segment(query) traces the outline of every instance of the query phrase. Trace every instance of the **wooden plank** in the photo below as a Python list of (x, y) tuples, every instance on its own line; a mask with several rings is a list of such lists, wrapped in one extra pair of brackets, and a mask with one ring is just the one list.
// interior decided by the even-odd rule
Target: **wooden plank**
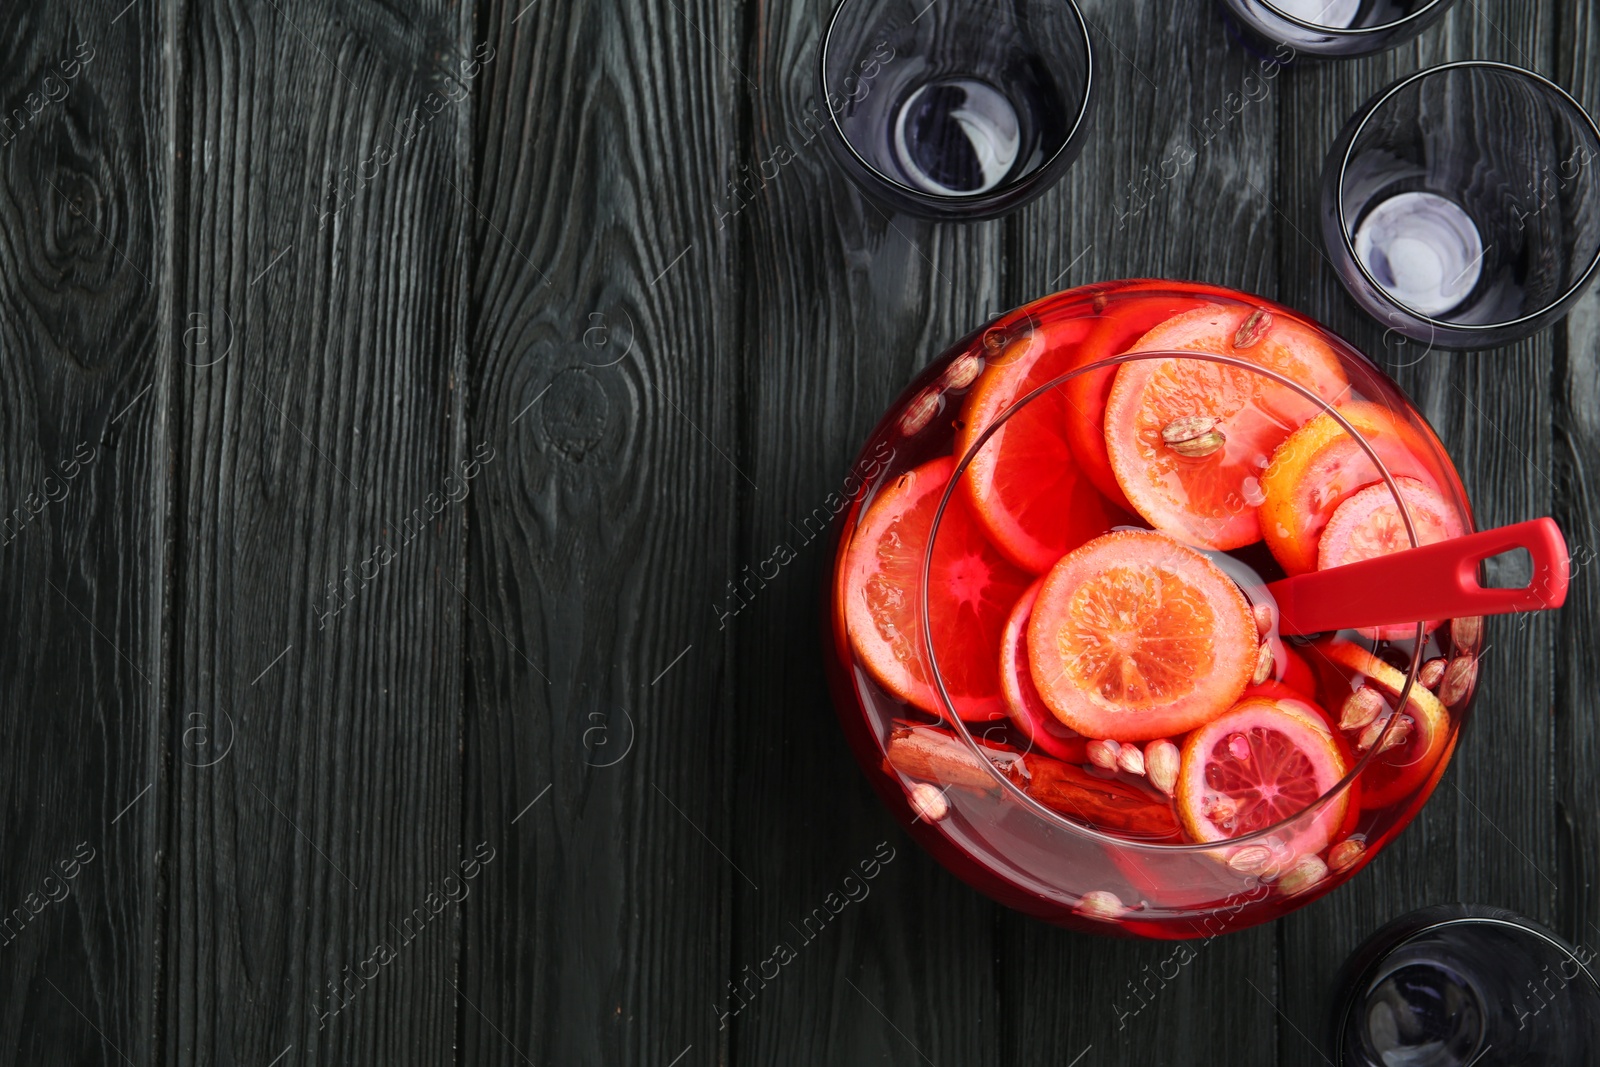
[(474, 133), (484, 152), (475, 187), (470, 439), (500, 450), (470, 504), (466, 824), (469, 839), (490, 841), (503, 857), (464, 911), (460, 1061), (470, 1063), (714, 1063), (724, 1052), (714, 1005), (725, 989), (730, 911), (754, 894), (731, 826), (727, 770), (730, 722), (726, 655), (710, 609), (731, 574), (736, 496), (749, 491), (736, 414), (735, 250), (712, 216), (723, 161), (733, 154), (736, 102), (747, 90), (727, 58), (737, 52), (737, 13), (711, 0), (660, 0), (620, 7), (518, 2), (485, 4), (479, 30), (497, 53), (482, 82)]
[(0, 912), (0, 1062), (37, 1064), (152, 1062), (160, 1050), (155, 1018), (162, 923), (160, 865), (168, 824), (164, 762), (169, 675), (164, 662), (171, 441), (166, 417), (171, 397), (169, 169), (171, 110), (163, 93), (165, 17), (153, 4), (114, 20), (122, 5), (113, 1), (69, 9), (9, 6), (0, 17), (0, 420), (0, 599), (13, 631), (0, 654), (0, 778), (5, 782)]
[(208, 323), (210, 343), (180, 367), (180, 576), (172, 595), (183, 627), (173, 650), (180, 708), (216, 740), (175, 765), (163, 1023), (169, 1062), (440, 1063), (455, 1057), (458, 1000), (453, 986), (461, 889), (461, 597), (466, 453), (462, 414), (467, 207), (453, 188), (468, 185), (467, 16), (456, 5), (418, 4), (397, 29), (363, 6), (337, 22), (312, 3), (271, 0), (243, 5), (195, 3), (181, 25), (181, 174), (178, 318)]
[[(1559, 932), (1590, 949), (1600, 944), (1600, 818), (1594, 799), (1600, 791), (1600, 705), (1594, 679), (1594, 651), (1600, 644), (1600, 486), (1595, 483), (1600, 455), (1600, 295), (1591, 290), (1557, 332), (1552, 386), (1553, 426), (1552, 475), (1557, 485), (1555, 516), (1566, 533), (1575, 571), (1567, 603), (1555, 623), (1553, 715), (1558, 813), (1558, 870), (1552, 872), (1560, 886), (1555, 924)], [(1556, 77), (1592, 114), (1600, 113), (1600, 14), (1581, 0), (1562, 4)]]
[[(1554, 345), (1548, 332), (1514, 346), (1481, 354), (1433, 350), (1387, 332), (1363, 313), (1342, 289), (1323, 253), (1319, 215), (1322, 160), (1346, 119), (1383, 86), (1418, 68), (1465, 58), (1494, 59), (1545, 70), (1557, 27), (1547, 6), (1523, 5), (1510, 9), (1463, 3), (1417, 41), (1391, 53), (1343, 63), (1308, 65), (1286, 80), (1278, 204), (1286, 218), (1279, 255), (1284, 300), (1331, 326), (1394, 375), (1439, 433), (1459, 469), (1481, 529), (1550, 513), (1556, 502), (1548, 411)], [(1555, 619), (1532, 616), (1490, 621), (1474, 714), (1446, 776), (1417, 820), (1350, 884), (1281, 923), (1284, 982), (1280, 993), (1287, 1018), (1307, 1034), (1321, 1034), (1337, 966), (1378, 925), (1414, 908), (1456, 899), (1506, 906), (1537, 918), (1550, 919), (1555, 899), (1552, 684)], [(1280, 1043), (1282, 1062), (1302, 1062), (1303, 1049), (1287, 1028)]]
[[(1288, 71), (1249, 54), (1230, 41), (1215, 9), (1206, 5), (1144, 6), (1099, 0), (1083, 5), (1092, 24), (1103, 91), (1095, 136), (1064, 182), (1014, 221), (1015, 266), (1008, 278), (1008, 305), (1086, 282), (1131, 277), (1197, 279), (1275, 296), (1281, 271), (1274, 255), (1282, 223), (1268, 199), (1277, 166), (1276, 133)], [(1262, 927), (1197, 943), (1192, 962), (1169, 945), (1101, 941), (1050, 929), (1009, 914), (1000, 923), (1005, 966), (1005, 1061), (1024, 1064), (1098, 1063), (1270, 1063), (1278, 1040), (1272, 930)]]
[[(750, 137), (726, 166), (720, 185), (759, 175), (737, 199), (725, 192), (721, 205), (744, 248), (743, 363), (749, 469), (760, 490), (746, 488), (738, 545), (741, 568), (764, 574), (782, 544), (793, 557), (728, 621), (727, 638), (736, 670), (732, 795), (737, 858), (762, 889), (737, 896), (729, 977), (737, 980), (784, 944), (797, 956), (732, 1018), (731, 1062), (770, 1065), (996, 1063), (1000, 1052), (987, 1033), (995, 1018), (994, 906), (944, 872), (893, 825), (846, 748), (824, 684), (818, 610), (832, 539), (814, 533), (875, 424), (917, 369), (1000, 308), (1003, 222), (943, 226), (879, 210), (850, 186), (816, 129), (828, 106), (816, 96), (817, 47), (832, 6), (761, 3), (750, 7), (751, 30), (741, 63), (762, 90), (753, 94)], [(812, 938), (797, 931), (862, 862), (892, 855), (866, 887), (867, 894)]]

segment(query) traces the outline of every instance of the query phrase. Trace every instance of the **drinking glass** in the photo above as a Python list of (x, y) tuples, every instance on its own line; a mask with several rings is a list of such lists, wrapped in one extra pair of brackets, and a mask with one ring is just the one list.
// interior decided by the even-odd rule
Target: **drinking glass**
[(1564, 315), (1589, 283), (1600, 261), (1600, 181), (1592, 165), (1600, 155), (1600, 129), (1572, 96), (1538, 74), (1504, 64), (1473, 61), (1434, 67), (1404, 78), (1376, 95), (1348, 122), (1328, 156), (1323, 175), (1322, 216), (1325, 246), (1340, 278), (1358, 304), (1385, 325), (1414, 340), (1454, 348), (1488, 348), (1529, 336)]
[(1538, 1064), (1542, 1067), (1578, 1067), (1589, 1064), (1600, 1045), (1600, 993), (1591, 952), (1571, 946), (1543, 927), (1504, 909), (1459, 904), (1428, 908), (1406, 915), (1379, 930), (1352, 955), (1343, 968), (1330, 1022), (1329, 1044), (1336, 1067), (1387, 1067), (1392, 1064), (1426, 1064), (1438, 1067), (1502, 1064)]
[(869, 197), (888, 207), (938, 219), (961, 220), (992, 217), (1011, 211), (1045, 191), (1077, 156), (1091, 123), (1093, 60), (1087, 24), (1072, 0), (931, 0), (844, 0), (833, 15), (821, 46), (820, 93), (828, 112), (828, 144), (850, 177)]
[(1225, 8), (1242, 31), (1257, 43), (1287, 46), (1293, 51), (1319, 57), (1344, 58), (1384, 51), (1412, 38), (1444, 14), (1454, 0), (1223, 0)]

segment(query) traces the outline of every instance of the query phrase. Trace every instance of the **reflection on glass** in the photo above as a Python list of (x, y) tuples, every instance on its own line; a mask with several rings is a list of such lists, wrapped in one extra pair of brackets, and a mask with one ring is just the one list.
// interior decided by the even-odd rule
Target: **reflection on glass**
[(999, 5), (969, 0), (845, 0), (835, 13), (822, 47), (821, 84), (830, 119), (830, 145), (851, 178), (871, 197), (891, 207), (937, 218), (987, 218), (1015, 208), (1048, 188), (1074, 158), (1088, 129), (1093, 61), (1087, 27), (1072, 0), (1013, 0)]

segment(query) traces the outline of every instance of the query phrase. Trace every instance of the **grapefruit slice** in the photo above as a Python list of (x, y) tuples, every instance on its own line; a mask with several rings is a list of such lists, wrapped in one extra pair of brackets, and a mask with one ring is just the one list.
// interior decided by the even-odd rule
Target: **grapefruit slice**
[(1083, 763), (1086, 758), (1086, 739), (1058, 721), (1040, 697), (1029, 672), (1027, 654), (1027, 625), (1044, 579), (1040, 577), (1023, 593), (1013, 608), (1002, 636), (999, 673), (1002, 693), (1010, 718), (1020, 733), (1045, 752), (1071, 763)]
[[(857, 656), (876, 680), (896, 696), (930, 713), (943, 714), (922, 644), (918, 609), (921, 574), (939, 501), (953, 474), (954, 459), (942, 456), (902, 475), (873, 501), (852, 537), (840, 575), (846, 627)], [(945, 684), (958, 714), (965, 720), (989, 720), (1006, 715), (997, 672), (1000, 638), (1011, 607), (1032, 578), (1005, 560), (987, 541), (960, 493), (955, 493), (943, 517), (933, 549), (929, 599), (932, 637)]]
[[(1063, 386), (1055, 388), (1015, 412), (986, 441), (964, 473), (964, 483), (977, 518), (1001, 552), (1014, 563), (1038, 574), (1046, 570), (1065, 552), (1112, 527), (1131, 523), (1131, 517), (1104, 497), (1077, 465), (1067, 439), (1067, 429), (1077, 421)], [(1005, 412), (1033, 390), (1074, 366), (1080, 358), (1079, 344), (1095, 320), (1080, 317), (1035, 328), (1029, 336), (1013, 341), (985, 371), (966, 404), (955, 455), (965, 456), (983, 432)]]
[[(1348, 770), (1339, 744), (1314, 707), (1300, 700), (1250, 697), (1193, 733), (1184, 744), (1175, 799), (1181, 822), (1189, 836), (1199, 842), (1222, 841), (1261, 831), (1299, 815), (1332, 789)], [(1343, 794), (1308, 821), (1297, 822), (1284, 830), (1286, 856), (1278, 862), (1286, 868), (1293, 857), (1319, 853), (1342, 827), (1350, 798)]]
[[(1263, 684), (1246, 687), (1244, 699), (1263, 698), (1275, 701), (1290, 701), (1297, 709), (1316, 715), (1331, 734), (1347, 769), (1355, 765), (1356, 757), (1348, 739), (1338, 730), (1337, 717), (1330, 714), (1311, 698), (1311, 689), (1299, 690), (1283, 682), (1269, 680)], [(1335, 837), (1334, 843), (1347, 837), (1357, 830), (1361, 812), (1361, 782), (1358, 778), (1347, 787), (1349, 800), (1344, 820)], [(1308, 675), (1311, 669), (1301, 662)]]
[[(1119, 367), (1105, 410), (1106, 445), (1115, 477), (1135, 510), (1160, 531), (1199, 547), (1227, 550), (1242, 547), (1262, 538), (1256, 507), (1264, 501), (1259, 479), (1275, 449), (1289, 434), (1321, 411), (1320, 405), (1252, 371), (1199, 360), (1177, 358), (1127, 363)], [(1136, 351), (1200, 351), (1244, 359), (1290, 377), (1330, 403), (1342, 398), (1350, 386), (1335, 352), (1311, 329), (1279, 312), (1275, 317), (1261, 309), (1213, 304), (1180, 314), (1149, 331), (1133, 346)]]
[[(1385, 807), (1407, 799), (1442, 766), (1442, 760), (1451, 746), (1451, 725), (1448, 711), (1435, 695), (1419, 683), (1412, 686), (1404, 711), (1414, 723), (1404, 743), (1380, 753), (1362, 774), (1362, 804), (1369, 810)], [(1351, 691), (1364, 680), (1388, 695), (1391, 707), (1405, 684), (1405, 674), (1354, 643), (1332, 637), (1313, 646), (1325, 665), (1332, 667)]]
[[(1335, 511), (1319, 541), (1318, 569), (1327, 569), (1412, 548), (1395, 496), (1385, 483), (1368, 486), (1350, 497)], [(1419, 545), (1426, 545), (1462, 535), (1462, 523), (1455, 510), (1437, 492), (1415, 479), (1400, 477), (1395, 479), (1400, 498), (1410, 515)]]
[(1095, 539), (1068, 554), (1045, 576), (1028, 627), (1028, 657), (1031, 676), (1044, 703), (1061, 723), (1087, 737), (1135, 741), (1179, 735), (1219, 715), (1237, 699), (1253, 675), (1257, 647), (1256, 628), (1250, 606), (1236, 585), (1206, 556), (1159, 533), (1119, 530)]
[[(1327, 569), (1412, 548), (1396, 498), (1385, 483), (1378, 483), (1356, 493), (1339, 506), (1326, 526), (1319, 543), (1318, 568)], [(1461, 536), (1464, 527), (1456, 511), (1438, 493), (1416, 479), (1396, 477), (1396, 485), (1412, 521), (1419, 546)], [(1388, 640), (1400, 640), (1416, 636), (1415, 623), (1361, 629), (1362, 635)], [(1427, 633), (1437, 628), (1442, 620), (1430, 620), (1424, 625)]]
[[(1324, 411), (1280, 443), (1260, 480), (1265, 499), (1259, 512), (1263, 537), (1274, 556), (1290, 575), (1310, 572), (1318, 568), (1318, 545), (1324, 529), (1339, 506), (1364, 487), (1381, 482), (1381, 475), (1355, 438)], [(1380, 404), (1354, 400), (1340, 407), (1341, 413), (1372, 446), (1392, 474), (1418, 480), (1437, 492), (1440, 483), (1423, 457), (1429, 455), (1428, 444), (1418, 431)]]
[[(1083, 374), (1065, 383), (1068, 404), (1074, 416), (1067, 424), (1067, 435), (1072, 451), (1085, 475), (1113, 504), (1126, 511), (1132, 510), (1112, 470), (1104, 433), (1105, 406), (1118, 368), (1114, 367)], [(1102, 312), (1082, 346), (1082, 358), (1074, 365), (1081, 366), (1130, 351), (1136, 341), (1158, 324), (1188, 310), (1209, 304), (1202, 295), (1169, 292), (1111, 298)]]

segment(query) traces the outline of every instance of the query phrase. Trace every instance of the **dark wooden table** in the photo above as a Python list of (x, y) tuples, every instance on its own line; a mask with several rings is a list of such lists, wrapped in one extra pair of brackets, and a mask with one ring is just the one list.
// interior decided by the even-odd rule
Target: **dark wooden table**
[[(1356, 312), (1321, 255), (1314, 208), (1321, 157), (1342, 121), (1370, 92), (1423, 64), (1479, 56), (1535, 67), (1600, 108), (1600, 17), (1589, 0), (1462, 1), (1417, 43), (1374, 59), (1290, 68), (1266, 84), (1204, 0), (1089, 2), (1105, 95), (1086, 155), (1046, 198), (1007, 220), (959, 227), (884, 216), (861, 200), (806, 133), (823, 2), (488, 0), (468, 5), (337, 0), (16, 0), (0, 14), (0, 593), (13, 632), (1, 645), (0, 1059), (7, 1064), (914, 1065), (1311, 1064), (1334, 968), (1366, 931), (1414, 906), (1458, 899), (1510, 906), (1593, 946), (1600, 938), (1595, 546), (1600, 445), (1600, 295), (1552, 331), (1503, 351), (1461, 355), (1398, 344)], [(993, 312), (1070, 285), (1139, 274), (1201, 279), (1270, 295), (1324, 320), (1393, 370), (1453, 450), (1484, 525), (1552, 513), (1567, 529), (1580, 570), (1565, 611), (1492, 623), (1476, 719), (1425, 814), (1360, 879), (1282, 922), (1218, 939), (1134, 1015), (1129, 992), (1171, 949), (1071, 935), (998, 909), (942, 872), (891, 825), (847, 753), (824, 692), (815, 609), (826, 548), (795, 531), (837, 488), (864, 434), (917, 367)], [(878, 850), (893, 855), (861, 899), (810, 942), (791, 931)], [(729, 584), (784, 543), (796, 557), (733, 613)], [(782, 941), (797, 955), (739, 1009), (730, 994)]]

